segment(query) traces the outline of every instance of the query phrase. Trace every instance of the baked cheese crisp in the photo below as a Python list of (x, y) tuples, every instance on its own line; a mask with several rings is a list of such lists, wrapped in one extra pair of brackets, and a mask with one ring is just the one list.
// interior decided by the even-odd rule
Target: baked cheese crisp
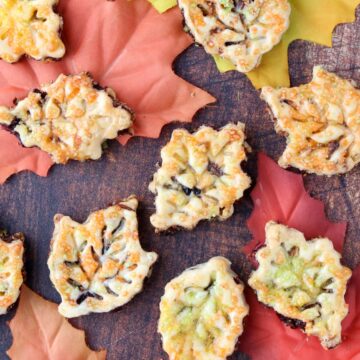
[(22, 143), (26, 147), (37, 147), (50, 154), (54, 162), (64, 164), (70, 160), (84, 161), (90, 159), (96, 160), (102, 156), (102, 144), (108, 139), (114, 139), (121, 130), (129, 129), (132, 125), (132, 112), (117, 100), (113, 91), (109, 88), (102, 89), (86, 72), (78, 75), (60, 75), (54, 83), (42, 86), (40, 90), (33, 90), (25, 99), (18, 101), (14, 108), (0, 107), (0, 124), (6, 125), (13, 131), (18, 134)]
[(142, 290), (144, 279), (150, 275), (151, 269), (158, 256), (153, 252), (145, 252), (140, 245), (138, 234), (138, 226), (136, 212), (138, 202), (134, 196), (108, 208), (94, 212), (88, 218), (82, 225), (74, 221), (69, 217), (58, 214), (54, 217), (55, 226), (48, 263), (50, 278), (62, 299), (59, 309), (60, 314), (68, 318), (80, 316), (93, 312), (108, 312), (127, 303), (138, 293)]
[(288, 27), (291, 8), (288, 0), (177, 0), (183, 14), (186, 25), (196, 42), (202, 45), (207, 53), (219, 56), (232, 62), (238, 71), (245, 73), (250, 71), (260, 64), (262, 55), (268, 52), (277, 44)]
[(242, 197), (244, 190), (250, 186), (251, 179), (240, 169), (240, 163), (246, 159), (245, 146), (244, 124), (239, 123), (227, 125), (218, 131), (203, 125), (197, 132), (190, 134), (186, 129), (178, 129), (173, 132), (170, 142), (161, 149), (162, 165), (154, 175), (153, 179), (149, 186), (150, 191), (156, 195), (155, 203), (156, 213), (151, 216), (150, 221), (157, 231), (180, 228), (191, 229), (195, 227), (200, 220), (218, 218), (223, 221), (232, 215), (234, 202)]
[(360, 90), (356, 89), (352, 83), (324, 70), (319, 66), (315, 66), (313, 73), (313, 78), (310, 83), (297, 87), (276, 89), (269, 87), (263, 87), (261, 96), (268, 103), (275, 118), (275, 128), (278, 133), (283, 134), (287, 137), (287, 146), (279, 161), (280, 166), (285, 167), (291, 166), (315, 174), (328, 176), (348, 172), (360, 161)]
[(274, 222), (268, 222), (266, 226), (266, 237), (265, 246), (256, 252), (256, 259), (259, 264), (258, 269), (251, 274), (248, 284), (256, 291), (259, 301), (272, 308), (278, 313), (283, 321), (293, 327), (299, 327), (308, 335), (318, 336), (323, 347), (330, 349), (341, 343), (341, 323), (348, 313), (348, 306), (345, 302), (344, 297), (348, 280), (351, 276), (351, 270), (341, 265), (340, 261), (341, 255), (333, 248), (333, 244), (328, 238), (317, 238), (307, 242), (303, 234), (299, 231)]
[(19, 233), (9, 236), (4, 232), (0, 232), (0, 315), (6, 314), (8, 310), (17, 300), (19, 296), (21, 286), (23, 282), (23, 269), (24, 239), (23, 234)]
[(162, 337), (163, 347), (171, 360), (219, 360), (224, 359), (233, 353), (239, 337), (243, 331), (243, 319), (250, 312), (243, 293), (244, 285), (235, 280), (236, 274), (232, 272), (229, 261), (222, 257), (214, 257), (207, 262), (188, 269), (167, 284), (160, 305), (160, 318), (158, 326), (158, 330)]
[(59, 59), (63, 57), (65, 53), (65, 47), (60, 37), (63, 21), (55, 10), (59, 0), (0, 0), (0, 58), (10, 63), (17, 62), (24, 54), (37, 60), (55, 59)]

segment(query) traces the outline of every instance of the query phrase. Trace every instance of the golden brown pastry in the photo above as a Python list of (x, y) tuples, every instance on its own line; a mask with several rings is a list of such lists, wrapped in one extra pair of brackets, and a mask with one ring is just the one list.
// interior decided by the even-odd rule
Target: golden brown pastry
[(60, 37), (63, 24), (62, 17), (57, 14), (55, 10), (59, 0), (0, 0), (0, 58), (10, 63), (17, 62), (24, 54), (37, 60), (55, 59), (59, 59), (63, 57), (65, 53), (65, 47)]
[(243, 319), (250, 312), (243, 293), (244, 285), (236, 279), (236, 274), (232, 272), (229, 261), (222, 257), (214, 257), (207, 262), (188, 269), (167, 284), (160, 305), (160, 317), (158, 329), (162, 337), (163, 347), (169, 356), (170, 360), (222, 360), (233, 353), (239, 336), (243, 333)]
[(173, 132), (171, 139), (161, 150), (162, 163), (149, 186), (150, 191), (156, 195), (155, 203), (156, 212), (150, 219), (157, 232), (176, 228), (193, 229), (199, 221), (217, 218), (223, 221), (232, 215), (234, 202), (241, 198), (245, 189), (249, 188), (251, 180), (242, 170), (239, 164), (246, 159), (245, 147), (246, 147), (244, 131), (245, 125), (240, 122), (236, 124), (229, 124), (218, 131), (203, 125), (199, 130), (192, 134), (184, 129), (178, 129)]
[(238, 71), (246, 73), (250, 71), (260, 64), (262, 55), (270, 51), (281, 39), (288, 27), (291, 8), (288, 0), (177, 0), (183, 14), (187, 28), (194, 38), (196, 42), (202, 45), (207, 53), (219, 56), (232, 62)]
[(283, 167), (293, 166), (301, 170), (320, 175), (331, 175), (345, 173), (351, 170), (360, 160), (360, 91), (354, 87), (353, 83), (325, 70), (319, 66), (315, 66), (313, 73), (313, 78), (310, 83), (297, 87), (276, 89), (269, 87), (263, 87), (261, 97), (267, 102), (275, 118), (275, 128), (278, 133), (283, 134), (287, 137), (287, 146), (279, 161), (279, 165)]
[(34, 90), (24, 99), (17, 102), (15, 108), (0, 107), (0, 124), (5, 125), (19, 136), (22, 143), (26, 148), (36, 146), (50, 154), (54, 162), (64, 164), (70, 160), (84, 161), (90, 159), (95, 160), (100, 158), (102, 154), (102, 145), (106, 140), (116, 138), (119, 132), (132, 127), (132, 112), (117, 100), (113, 91), (109, 88), (102, 89), (86, 72), (78, 75), (60, 75), (54, 83), (44, 85), (40, 89)]
[(303, 234), (299, 231), (274, 222), (268, 222), (266, 226), (266, 237), (265, 246), (260, 248), (255, 255), (259, 265), (257, 270), (252, 273), (249, 280), (249, 284), (256, 292), (259, 301), (272, 308), (278, 313), (283, 321), (293, 327), (298, 327), (308, 335), (318, 336), (324, 348), (333, 348), (341, 342), (341, 323), (348, 313), (348, 306), (345, 302), (344, 297), (346, 290), (347, 282), (351, 275), (350, 269), (341, 265), (340, 261), (341, 255), (335, 250), (331, 241), (326, 238), (318, 238), (307, 241)]
[(108, 312), (127, 303), (138, 293), (142, 290), (144, 279), (150, 275), (151, 269), (158, 257), (156, 253), (143, 251), (139, 241), (136, 211), (138, 203), (135, 197), (131, 197), (105, 209), (93, 212), (83, 224), (78, 223), (69, 217), (58, 214), (54, 218), (55, 226), (48, 263), (50, 274), (50, 279), (61, 296), (62, 300), (58, 311), (64, 316), (69, 318), (84, 315), (93, 312)]
[(19, 296), (21, 286), (23, 282), (23, 270), (24, 262), (23, 264), (24, 246), (24, 236), (21, 232), (10, 236), (4, 231), (0, 231), (0, 315), (5, 314), (8, 310), (17, 300)]

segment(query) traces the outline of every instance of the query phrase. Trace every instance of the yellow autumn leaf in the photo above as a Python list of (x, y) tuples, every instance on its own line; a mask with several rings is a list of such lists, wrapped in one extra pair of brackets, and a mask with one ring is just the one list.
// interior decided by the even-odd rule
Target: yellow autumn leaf
[[(288, 30), (284, 35), (281, 42), (268, 53), (263, 56), (260, 66), (246, 74), (256, 88), (258, 88), (268, 85), (275, 87), (280, 86), (290, 86), (288, 66), (288, 47), (291, 42), (298, 39), (310, 41), (327, 46), (332, 46), (332, 33), (336, 25), (341, 23), (352, 22), (355, 20), (355, 7), (360, 4), (360, 0), (289, 0), (291, 7), (290, 26)], [(228, 60), (223, 59), (217, 55), (213, 57), (220, 72), (224, 72), (235, 69), (234, 65)], [(167, 3), (167, 7), (171, 4), (176, 5), (176, 0), (149, 0), (152, 2), (156, 2), (158, 7), (160, 3)]]
[(173, 7), (174, 7), (177, 5), (177, 1), (175, 0), (148, 0), (156, 10), (160, 13), (162, 13)]

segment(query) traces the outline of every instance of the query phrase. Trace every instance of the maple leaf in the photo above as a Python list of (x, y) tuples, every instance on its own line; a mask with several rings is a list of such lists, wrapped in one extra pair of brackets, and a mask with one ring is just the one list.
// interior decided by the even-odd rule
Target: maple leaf
[[(336, 25), (341, 23), (352, 22), (355, 20), (355, 8), (360, 4), (359, 0), (300, 0), (289, 0), (291, 7), (290, 25), (288, 30), (284, 35), (280, 43), (262, 57), (261, 63), (256, 69), (246, 74), (256, 88), (258, 88), (268, 85), (275, 87), (280, 86), (290, 86), (288, 63), (288, 48), (291, 42), (295, 40), (300, 39), (314, 42), (321, 45), (332, 46), (332, 33)], [(176, 5), (176, 0), (149, 0), (159, 12), (163, 12)], [(219, 56), (213, 56), (220, 73), (236, 69), (235, 67), (229, 60), (223, 59)]]
[(265, 240), (265, 225), (268, 221), (273, 220), (299, 230), (304, 233), (306, 238), (327, 237), (333, 241), (335, 249), (341, 254), (346, 230), (346, 222), (334, 223), (330, 222), (326, 217), (323, 203), (319, 200), (314, 199), (307, 193), (303, 183), (302, 176), (283, 169), (263, 153), (258, 153), (258, 177), (256, 186), (251, 192), (254, 208), (247, 222), (248, 227), (252, 235), (252, 240), (242, 249), (245, 254), (250, 255), (255, 249), (263, 244)]
[(44, 299), (32, 291), (27, 286), (23, 285), (21, 289), (20, 301), (14, 318), (10, 321), (9, 326), (13, 336), (13, 342), (7, 353), (10, 358), (15, 360), (26, 360), (30, 359), (45, 360), (49, 359), (54, 360), (72, 359), (77, 360), (104, 360), (106, 357), (106, 351), (104, 350), (97, 352), (90, 350), (86, 345), (84, 332), (71, 326), (69, 322), (58, 313), (57, 305)]
[[(351, 360), (355, 360), (360, 352), (360, 301), (360, 267), (356, 267), (349, 282), (345, 299), (349, 306), (349, 313), (342, 324), (342, 332), (343, 342), (332, 350), (324, 350), (316, 337), (308, 337), (300, 331), (284, 325), (272, 309), (267, 308), (258, 301), (254, 292), (250, 289), (246, 288), (246, 298), (250, 308), (250, 313), (247, 319), (244, 333), (240, 339), (239, 350), (250, 355), (252, 360), (265, 360), (269, 359), (284, 360), (296, 360), (300, 359), (313, 360)], [(260, 152), (258, 160), (258, 177), (256, 186), (251, 194), (254, 205), (254, 209), (247, 223), (249, 229), (253, 236), (251, 242), (242, 249), (248, 256), (259, 246), (264, 243), (265, 235), (264, 227), (268, 220), (274, 220), (291, 227), (296, 228), (305, 233), (306, 237), (311, 238), (322, 236), (328, 237), (332, 240), (337, 251), (341, 252), (345, 237), (346, 223), (332, 223), (327, 220), (324, 210), (324, 206), (321, 202), (310, 197), (306, 192), (301, 175), (294, 174), (281, 168), (272, 160)]]
[[(27, 59), (15, 64), (0, 63), (0, 104), (9, 106), (15, 97), (24, 98), (31, 89), (55, 80), (60, 73), (73, 74), (88, 70), (96, 81), (115, 90), (117, 97), (135, 111), (134, 135), (150, 137), (157, 137), (165, 124), (176, 120), (189, 122), (198, 109), (215, 100), (212, 96), (177, 76), (172, 69), (172, 63), (175, 57), (191, 44), (192, 40), (183, 30), (181, 14), (175, 8), (162, 15), (158, 14), (147, 1), (121, 1), (109, 2), (101, 0), (94, 0), (90, 2), (73, 0), (62, 0), (59, 4), (59, 13), (64, 17), (64, 28), (63, 39), (66, 45), (66, 55), (62, 61), (43, 63)], [(40, 170), (29, 163), (33, 160), (29, 149), (22, 154), (28, 158), (26, 162), (18, 155), (18, 160), (23, 162), (21, 168), (39, 172)], [(4, 172), (0, 163), (0, 180), (11, 174)], [(130, 136), (122, 136), (118, 139), (124, 144)], [(20, 167), (17, 162), (10, 165), (15, 169)], [(17, 147), (10, 150), (16, 152)], [(4, 150), (0, 149), (0, 157)]]

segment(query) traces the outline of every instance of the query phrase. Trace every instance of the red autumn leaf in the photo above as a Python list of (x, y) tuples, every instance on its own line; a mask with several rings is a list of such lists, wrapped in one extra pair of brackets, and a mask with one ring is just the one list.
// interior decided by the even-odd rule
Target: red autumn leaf
[[(250, 307), (250, 313), (247, 319), (244, 333), (240, 339), (239, 350), (248, 354), (252, 360), (296, 360), (300, 359), (313, 360), (360, 360), (360, 354), (360, 290), (360, 266), (354, 272), (349, 282), (345, 300), (349, 305), (349, 313), (342, 324), (343, 343), (332, 350), (324, 350), (321, 346), (319, 340), (314, 337), (308, 337), (299, 330), (289, 328), (282, 323), (274, 311), (259, 303), (252, 289), (246, 289), (246, 297)], [(345, 237), (346, 223), (332, 223), (326, 218), (323, 204), (319, 201), (314, 199), (306, 192), (301, 175), (294, 174), (281, 168), (272, 160), (263, 154), (259, 154), (258, 163), (258, 176), (257, 183), (251, 194), (254, 204), (254, 209), (248, 221), (248, 227), (253, 236), (252, 240), (243, 250), (248, 256), (265, 241), (265, 233), (264, 229), (267, 221), (274, 220), (304, 232), (307, 238), (326, 236), (332, 240), (337, 250), (341, 251)]]
[(258, 176), (257, 183), (251, 194), (254, 206), (253, 212), (247, 222), (248, 227), (252, 235), (252, 240), (242, 249), (248, 256), (259, 246), (263, 244), (265, 240), (265, 225), (268, 221), (273, 220), (297, 229), (304, 233), (306, 238), (313, 238), (321, 236), (327, 237), (332, 240), (337, 251), (342, 252), (342, 248), (345, 236), (346, 228), (346, 222), (336, 223), (330, 222), (326, 217), (324, 209), (324, 204), (320, 201), (313, 198), (307, 193), (304, 187), (302, 176), (285, 170), (280, 167), (271, 159), (261, 152), (258, 156)]
[[(134, 128), (135, 135), (150, 137), (157, 137), (165, 124), (177, 120), (189, 122), (198, 109), (215, 100), (212, 96), (175, 75), (172, 69), (172, 62), (180, 53), (192, 43), (191, 38), (183, 32), (182, 17), (179, 10), (175, 8), (162, 15), (158, 13), (146, 0), (129, 1), (121, 0), (112, 2), (101, 0), (84, 1), (72, 0), (62, 0), (59, 4), (59, 12), (64, 18), (63, 38), (67, 51), (63, 61), (44, 63), (26, 59), (16, 64), (10, 64), (0, 61), (0, 104), (9, 106), (15, 97), (22, 98), (33, 88), (38, 87), (42, 84), (55, 80), (60, 73), (70, 74), (88, 70), (101, 85), (113, 88), (121, 101), (127, 104), (136, 112), (136, 122)], [(27, 159), (21, 168), (39, 172), (32, 164), (33, 160), (29, 149)], [(0, 166), (0, 179), (10, 175), (5, 173)], [(3, 158), (4, 146), (0, 142), (0, 159)], [(123, 136), (119, 139), (123, 144), (128, 140), (129, 136)], [(18, 147), (12, 147), (11, 151), (17, 152)], [(14, 168), (19, 167), (15, 161)]]
[(22, 286), (20, 300), (15, 317), (11, 320), (9, 324), (13, 337), (13, 342), (11, 347), (7, 352), (8, 356), (14, 360), (26, 360), (30, 359), (43, 360), (62, 360), (66, 359), (79, 360), (104, 360), (106, 357), (106, 350), (97, 352), (89, 349), (86, 344), (84, 332), (71, 326), (69, 322), (58, 313), (57, 304), (49, 302), (38, 295), (25, 286)]

